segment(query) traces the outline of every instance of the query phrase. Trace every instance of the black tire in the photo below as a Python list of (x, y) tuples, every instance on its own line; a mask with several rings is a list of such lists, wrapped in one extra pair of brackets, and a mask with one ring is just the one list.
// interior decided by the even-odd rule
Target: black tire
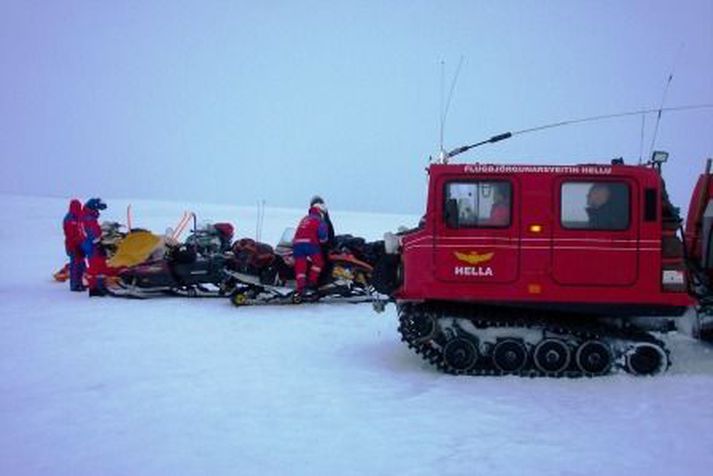
[(567, 343), (559, 339), (551, 338), (547, 338), (538, 343), (533, 352), (533, 360), (537, 368), (541, 371), (548, 374), (558, 374), (562, 372), (569, 366), (571, 359), (571, 351)]
[(508, 373), (514, 373), (523, 369), (527, 363), (528, 359), (528, 354), (527, 349), (522, 341), (514, 339), (503, 339), (495, 344), (493, 348), (492, 355), (493, 365), (500, 371)]
[(665, 350), (656, 344), (648, 343), (640, 343), (635, 345), (633, 349), (628, 352), (626, 356), (626, 367), (627, 371), (634, 375), (645, 376), (655, 375), (667, 369), (669, 364), (668, 357)]
[(445, 363), (453, 370), (457, 372), (466, 372), (474, 367), (479, 357), (479, 353), (475, 342), (470, 339), (462, 337), (457, 337), (448, 341), (444, 348), (443, 355)]
[(408, 316), (403, 322), (403, 326), (408, 339), (414, 342), (423, 342), (432, 339), (436, 334), (438, 327), (435, 316), (427, 313), (416, 313), (418, 314)]
[(602, 342), (597, 340), (590, 340), (581, 344), (577, 349), (575, 356), (575, 361), (579, 370), (586, 375), (597, 376), (606, 374), (610, 371), (613, 361), (613, 357), (609, 346)]

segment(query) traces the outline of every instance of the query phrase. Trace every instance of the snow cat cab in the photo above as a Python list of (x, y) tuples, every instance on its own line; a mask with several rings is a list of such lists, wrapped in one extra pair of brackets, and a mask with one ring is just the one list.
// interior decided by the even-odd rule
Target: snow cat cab
[(621, 368), (635, 375), (651, 375), (665, 370), (670, 366), (669, 352), (652, 331), (665, 331), (696, 302), (688, 281), (694, 281), (702, 294), (709, 296), (713, 250), (713, 185), (707, 173), (698, 183), (688, 223), (705, 231), (689, 231), (688, 246), (702, 271), (692, 280), (679, 231), (682, 221), (669, 200), (660, 169), (668, 154), (656, 152), (648, 165), (625, 165), (620, 158), (604, 165), (543, 166), (538, 165), (434, 164), (428, 168), (429, 184), (426, 212), (417, 229), (385, 236), (387, 257), (376, 266), (374, 283), (378, 291), (391, 296), (397, 305), (401, 338), (427, 361), (448, 373), (497, 375), (596, 376)]

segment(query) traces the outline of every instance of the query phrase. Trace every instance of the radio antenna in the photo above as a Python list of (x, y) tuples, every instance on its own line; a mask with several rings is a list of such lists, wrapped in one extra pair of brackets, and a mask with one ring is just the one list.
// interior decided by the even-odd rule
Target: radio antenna
[(448, 156), (444, 148), (444, 132), (445, 124), (454, 90), (456, 84), (459, 76), (464, 59), (463, 55), (461, 54), (457, 68), (451, 83), (447, 99), (444, 106), (444, 90), (445, 62), (441, 59), (441, 106), (440, 129), (440, 139), (439, 143), (440, 149), (439, 160), (444, 163), (447, 162)]
[(445, 86), (444, 87), (445, 78), (444, 80), (445, 72), (445, 63), (442, 59), (440, 62), (440, 118), (439, 143), (439, 152), (442, 157), (444, 153), (444, 92)]
[(639, 160), (638, 164), (641, 165), (643, 160), (644, 139), (645, 127), (646, 118), (646, 114), (642, 113), (641, 116), (640, 142)]
[(662, 96), (660, 106), (658, 110), (653, 134), (650, 148), (649, 153), (649, 157), (653, 152), (654, 148), (658, 130), (667, 94), (674, 75), (675, 69), (682, 52), (684, 45), (682, 42), (677, 52), (671, 69), (666, 82)]
[(697, 105), (688, 105), (671, 107), (644, 109), (633, 111), (602, 115), (563, 121), (515, 131), (502, 133), (479, 142), (457, 148), (445, 153), (445, 157), (446, 161), (451, 158), (467, 151), (473, 148), (507, 139), (513, 136), (536, 132), (548, 129), (571, 125), (581, 123), (599, 121), (622, 117), (643, 115), (653, 113), (696, 110), (707, 109), (713, 109), (713, 104), (699, 104)]

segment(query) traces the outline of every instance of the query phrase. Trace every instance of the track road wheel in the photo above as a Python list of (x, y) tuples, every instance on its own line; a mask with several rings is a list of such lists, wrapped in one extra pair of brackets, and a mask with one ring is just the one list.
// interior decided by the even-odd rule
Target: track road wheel
[(536, 368), (543, 372), (550, 374), (558, 374), (562, 372), (568, 367), (571, 360), (571, 351), (567, 343), (559, 339), (551, 338), (547, 338), (538, 343), (533, 352), (533, 358)]
[(479, 356), (478, 350), (473, 340), (462, 337), (457, 337), (447, 342), (444, 348), (443, 354), (445, 363), (457, 372), (466, 372), (475, 366)]
[(667, 369), (669, 365), (668, 355), (664, 349), (658, 345), (651, 343), (639, 343), (634, 345), (632, 349), (627, 352), (626, 357), (626, 367), (627, 371), (635, 375), (654, 375)]
[(577, 349), (575, 357), (576, 364), (580, 371), (587, 375), (594, 376), (603, 375), (609, 372), (612, 364), (612, 354), (609, 346), (603, 342), (596, 340), (590, 340), (581, 344)]
[(292, 294), (291, 300), (293, 304), (301, 304), (303, 301), (303, 297), (301, 293), (296, 292)]
[(495, 344), (492, 353), (493, 365), (499, 370), (506, 373), (517, 372), (523, 369), (527, 362), (528, 354), (526, 347), (521, 341), (514, 339), (503, 339)]
[(419, 313), (408, 317), (404, 323), (404, 328), (409, 339), (415, 342), (424, 342), (431, 339), (435, 336), (437, 328), (436, 318), (433, 315), (424, 313)]
[(234, 306), (239, 307), (244, 306), (247, 302), (247, 297), (246, 293), (242, 292), (236, 292), (230, 297), (231, 302)]

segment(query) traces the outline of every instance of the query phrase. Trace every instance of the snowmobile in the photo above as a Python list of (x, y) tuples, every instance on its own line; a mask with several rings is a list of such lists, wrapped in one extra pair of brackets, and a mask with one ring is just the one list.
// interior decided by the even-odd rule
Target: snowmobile
[(112, 286), (108, 287), (109, 295), (125, 297), (144, 298), (165, 295), (173, 295), (191, 297), (227, 297), (233, 288), (234, 280), (226, 275), (224, 271), (228, 262), (233, 259), (232, 253), (225, 249), (232, 237), (232, 225), (226, 223), (206, 226), (199, 229), (195, 228), (184, 243), (178, 243), (168, 237), (159, 237), (148, 232), (132, 233), (125, 238), (115, 257), (107, 262), (109, 266), (119, 270)]
[(264, 304), (298, 304), (304, 302), (371, 302), (374, 298), (374, 290), (370, 283), (372, 269), (371, 265), (359, 259), (347, 249), (335, 249), (326, 253), (326, 265), (316, 290), (308, 294), (300, 294), (296, 292), (294, 273), (294, 261), (292, 257), (292, 238), (295, 230), (288, 228), (274, 250), (270, 245), (249, 239), (238, 240), (233, 247), (234, 260), (229, 264), (226, 274), (235, 280), (235, 289), (231, 295), (231, 302), (236, 306)]
[[(417, 228), (385, 236), (385, 254), (375, 268), (373, 280), (375, 288), (396, 303), (402, 340), (426, 361), (445, 373), (477, 375), (568, 376), (600, 376), (620, 369), (635, 375), (652, 375), (665, 371), (671, 365), (670, 354), (658, 334), (675, 328), (676, 320), (693, 305), (698, 305), (699, 335), (710, 334), (713, 326), (713, 186), (710, 161), (693, 194), (684, 240), (679, 212), (669, 200), (661, 169), (669, 154), (655, 151), (647, 164), (627, 165), (619, 158), (609, 164), (557, 165), (450, 164), (448, 159), (472, 147), (508, 138), (508, 133), (487, 140), (446, 153), (428, 168), (429, 184), (426, 212)], [(508, 206), (503, 222), (495, 223), (491, 216), (499, 200)]]
[(126, 269), (119, 272), (116, 284), (108, 288), (109, 295), (125, 297), (145, 298), (161, 295), (173, 295), (189, 297), (218, 297), (227, 296), (231, 287), (231, 280), (224, 273), (225, 264), (228, 259), (225, 255), (217, 254), (206, 257), (199, 255), (190, 247), (183, 245), (170, 251), (162, 258), (137, 265)]

